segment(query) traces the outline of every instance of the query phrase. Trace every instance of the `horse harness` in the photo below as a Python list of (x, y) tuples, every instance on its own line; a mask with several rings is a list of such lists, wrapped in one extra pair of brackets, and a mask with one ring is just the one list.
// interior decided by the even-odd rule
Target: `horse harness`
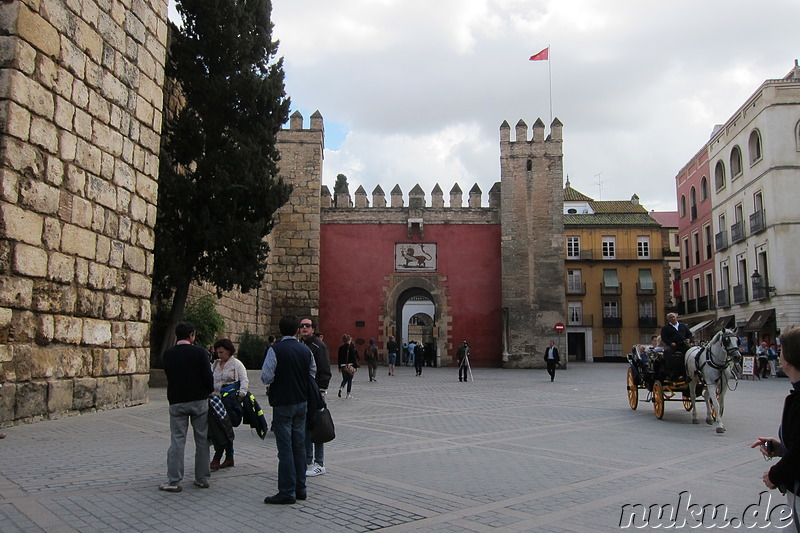
[[(705, 381), (705, 377), (702, 369), (706, 364), (716, 370), (720, 371), (720, 378), (722, 375), (722, 371), (728, 367), (733, 360), (729, 353), (729, 349), (726, 345), (726, 341), (727, 337), (723, 336), (720, 341), (726, 353), (725, 360), (720, 364), (716, 363), (713, 359), (711, 350), (706, 346), (701, 346), (695, 356), (695, 362), (696, 374), (698, 375), (700, 382), (707, 386), (708, 385)], [(701, 357), (708, 351), (708, 354), (701, 363)]]

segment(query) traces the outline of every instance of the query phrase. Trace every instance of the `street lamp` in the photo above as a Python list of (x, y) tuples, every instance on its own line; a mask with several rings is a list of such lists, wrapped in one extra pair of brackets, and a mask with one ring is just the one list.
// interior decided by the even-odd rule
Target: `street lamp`
[(760, 273), (756, 269), (751, 277), (753, 287), (755, 293), (755, 289), (759, 289), (764, 290), (766, 294), (776, 294), (777, 291), (775, 287), (773, 286), (764, 285), (764, 280)]

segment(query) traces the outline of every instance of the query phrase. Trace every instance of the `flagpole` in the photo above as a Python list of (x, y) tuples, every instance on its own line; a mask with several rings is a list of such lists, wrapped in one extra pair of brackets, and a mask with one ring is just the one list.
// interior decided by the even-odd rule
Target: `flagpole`
[(552, 60), (551, 55), (550, 44), (548, 44), (548, 66), (549, 88), (549, 94), (550, 116), (550, 124), (552, 124), (553, 120), (552, 92), (552, 83), (551, 64)]

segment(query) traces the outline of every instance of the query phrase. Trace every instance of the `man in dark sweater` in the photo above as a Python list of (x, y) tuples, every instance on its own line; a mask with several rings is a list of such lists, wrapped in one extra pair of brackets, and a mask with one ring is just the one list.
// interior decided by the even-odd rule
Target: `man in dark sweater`
[(316, 374), (316, 363), (311, 350), (296, 339), (300, 322), (295, 315), (287, 315), (280, 319), (279, 326), (282, 338), (268, 348), (262, 370), (261, 381), (269, 386), (268, 395), (269, 402), (273, 409), (273, 430), (275, 434), (278, 457), (278, 494), (264, 498), (265, 504), (294, 504), (298, 500), (306, 500), (306, 459), (305, 438), (309, 374), (313, 380)]
[[(326, 393), (332, 376), (329, 350), (323, 341), (315, 335), (316, 329), (316, 322), (310, 317), (306, 317), (300, 320), (300, 331), (303, 343), (311, 349), (316, 365), (316, 382), (325, 401)], [(324, 443), (313, 444), (307, 434), (306, 441), (306, 462), (307, 466), (306, 477), (313, 477), (325, 474), (326, 470), (324, 466)]]
[(182, 492), (181, 484), (184, 474), (184, 453), (189, 421), (191, 420), (195, 444), (195, 485), (201, 488), (208, 488), (210, 475), (210, 454), (207, 440), (208, 428), (208, 397), (213, 391), (213, 377), (206, 350), (201, 347), (192, 345), (195, 339), (195, 328), (190, 322), (180, 322), (175, 329), (177, 344), (163, 354), (163, 364), (168, 383), (167, 394), (169, 405), (171, 441), (167, 457), (167, 469), (168, 481), (159, 486), (160, 490), (170, 492)]

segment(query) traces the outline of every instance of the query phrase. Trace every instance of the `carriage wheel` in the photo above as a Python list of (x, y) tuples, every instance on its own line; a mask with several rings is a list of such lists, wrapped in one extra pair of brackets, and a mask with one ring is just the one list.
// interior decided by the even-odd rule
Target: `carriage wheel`
[(664, 402), (665, 404), (663, 387), (660, 381), (656, 380), (653, 385), (653, 391), (652, 389), (655, 416), (659, 419), (662, 419), (664, 414)]
[(627, 375), (627, 392), (629, 403), (631, 409), (636, 410), (638, 403), (638, 386), (635, 379), (633, 369), (629, 367)]
[(686, 392), (683, 392), (682, 401), (684, 407), (687, 412), (692, 410), (692, 406), (691, 399), (690, 395)]

